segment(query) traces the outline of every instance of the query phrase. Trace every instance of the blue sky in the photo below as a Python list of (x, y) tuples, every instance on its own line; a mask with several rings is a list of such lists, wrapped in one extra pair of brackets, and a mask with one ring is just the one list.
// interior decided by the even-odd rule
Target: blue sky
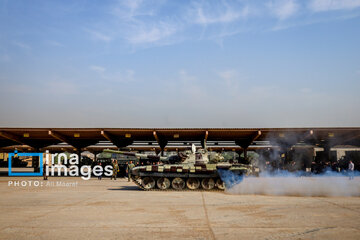
[(0, 126), (55, 127), (293, 127), (360, 126), (360, 0), (263, 0), (212, 1), (8, 1), (0, 0)]

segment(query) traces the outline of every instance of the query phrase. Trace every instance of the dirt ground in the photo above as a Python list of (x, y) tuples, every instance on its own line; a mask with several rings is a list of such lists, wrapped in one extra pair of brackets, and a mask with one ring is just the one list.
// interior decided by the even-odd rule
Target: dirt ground
[[(51, 178), (47, 181), (32, 177), (14, 178), (0, 177), (0, 239), (186, 239), (319, 239), (360, 239), (360, 197), (298, 197), (276, 196), (246, 195), (232, 195), (221, 192), (145, 192), (138, 189), (133, 183), (129, 183), (124, 179), (113, 180), (107, 179), (100, 180), (94, 179), (85, 181), (80, 178)], [(27, 186), (14, 186), (16, 180), (20, 184)], [(354, 179), (360, 183), (360, 179)]]

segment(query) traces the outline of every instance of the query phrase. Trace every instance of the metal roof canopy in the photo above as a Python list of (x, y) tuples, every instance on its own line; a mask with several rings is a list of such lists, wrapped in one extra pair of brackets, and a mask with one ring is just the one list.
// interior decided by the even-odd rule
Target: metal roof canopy
[(22, 145), (26, 145), (23, 150), (32, 151), (39, 151), (48, 148), (50, 145), (59, 144), (64, 142), (72, 146), (74, 151), (86, 150), (91, 147), (101, 150), (107, 147), (105, 144), (99, 144), (103, 146), (93, 146), (100, 142), (108, 141), (117, 148), (125, 147), (130, 145), (137, 141), (150, 143), (156, 141), (160, 149), (172, 148), (170, 142), (182, 142), (201, 141), (218, 142), (233, 141), (241, 148), (247, 148), (255, 141), (270, 141), (271, 144), (287, 147), (300, 142), (304, 142), (320, 146), (351, 145), (360, 146), (360, 127), (349, 127), (347, 128), (0, 128), (0, 150), (7, 150), (9, 146)]

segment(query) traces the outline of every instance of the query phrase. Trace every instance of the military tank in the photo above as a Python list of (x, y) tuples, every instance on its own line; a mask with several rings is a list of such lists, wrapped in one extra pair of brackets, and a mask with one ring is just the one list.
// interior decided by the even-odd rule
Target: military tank
[(175, 163), (174, 162), (170, 163), (174, 159), (174, 156), (166, 157), (123, 152), (121, 151), (108, 150), (108, 152), (123, 154), (133, 154), (138, 157), (158, 158), (161, 163), (159, 164), (147, 165), (134, 167), (131, 171), (131, 180), (143, 190), (175, 190), (179, 191), (188, 190), (203, 190), (207, 191), (216, 190), (223, 190), (227, 187), (229, 183), (224, 184), (222, 177), (226, 176), (227, 179), (230, 174), (230, 183), (235, 178), (239, 176), (250, 175), (254, 172), (251, 165), (238, 164), (238, 163), (231, 164), (226, 162), (209, 161), (208, 153), (205, 148), (196, 150), (195, 145), (192, 145), (192, 150), (176, 155), (180, 161)]

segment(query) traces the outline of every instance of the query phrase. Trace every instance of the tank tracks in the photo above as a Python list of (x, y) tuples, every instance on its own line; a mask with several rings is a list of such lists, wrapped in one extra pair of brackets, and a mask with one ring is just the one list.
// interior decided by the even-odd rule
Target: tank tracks
[(160, 189), (155, 186), (152, 188), (144, 188), (141, 181), (142, 179), (138, 177), (134, 176), (131, 176), (132, 181), (141, 189), (145, 191), (173, 191), (182, 192), (186, 191), (207, 192), (223, 192), (226, 190), (224, 189), (220, 189), (216, 187), (215, 187), (212, 189), (204, 189), (200, 187), (196, 189), (190, 189), (185, 186), (184, 188), (180, 189), (169, 188), (165, 189)]

